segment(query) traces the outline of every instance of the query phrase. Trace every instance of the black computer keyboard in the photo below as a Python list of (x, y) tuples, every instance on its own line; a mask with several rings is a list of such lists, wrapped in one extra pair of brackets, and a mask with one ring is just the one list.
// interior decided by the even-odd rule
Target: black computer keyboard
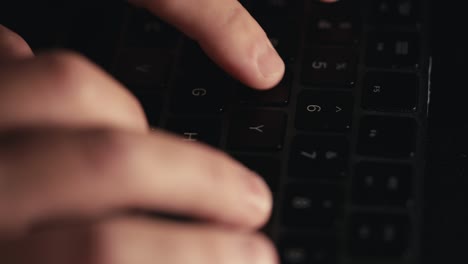
[(170, 26), (145, 11), (120, 3), (111, 8), (97, 4), (85, 8), (86, 12), (75, 11), (56, 45), (79, 50), (102, 66), (128, 87), (141, 100), (150, 125), (177, 133), (186, 141), (201, 141), (225, 151), (265, 177), (274, 195), (273, 215), (263, 231), (276, 243), (283, 264), (376, 263), (421, 263), (423, 243), (423, 199), (425, 167), (430, 59), (429, 16), (429, 1), (418, 0), (344, 0), (328, 5), (312, 0), (241, 0), (263, 27), (286, 64), (286, 77), (273, 89), (266, 92), (254, 91), (228, 76), (206, 57), (197, 45)]
[(110, 71), (141, 99), (151, 125), (180, 134), (187, 141), (200, 141), (224, 150), (265, 177), (274, 194), (275, 204), (272, 218), (263, 231), (275, 241), (284, 264), (316, 263), (406, 263), (416, 263), (419, 259), (422, 190), (420, 184), (423, 174), (425, 122), (427, 110), (429, 55), (425, 23), (427, 7), (422, 1), (342, 1), (328, 6), (315, 1), (241, 1), (261, 24), (286, 64), (286, 76), (273, 90), (266, 92), (253, 91), (225, 74), (206, 57), (196, 44), (169, 26), (143, 11), (130, 8), (126, 14), (125, 28)]

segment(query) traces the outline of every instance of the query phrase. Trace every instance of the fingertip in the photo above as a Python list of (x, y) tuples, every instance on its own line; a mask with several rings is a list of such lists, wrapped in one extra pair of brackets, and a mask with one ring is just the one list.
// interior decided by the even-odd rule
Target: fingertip
[(258, 53), (256, 65), (259, 73), (258, 76), (258, 83), (252, 87), (263, 90), (271, 88), (281, 81), (285, 71), (285, 65), (283, 61), (272, 45), (268, 39), (264, 46)]

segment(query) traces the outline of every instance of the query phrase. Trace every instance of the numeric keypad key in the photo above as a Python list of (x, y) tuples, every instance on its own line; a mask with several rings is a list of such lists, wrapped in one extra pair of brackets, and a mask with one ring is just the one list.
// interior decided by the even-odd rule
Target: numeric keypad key
[(300, 93), (299, 95), (296, 114), (296, 128), (309, 131), (344, 131), (350, 128), (351, 124), (352, 110), (352, 94), (349, 92), (321, 92), (308, 90)]

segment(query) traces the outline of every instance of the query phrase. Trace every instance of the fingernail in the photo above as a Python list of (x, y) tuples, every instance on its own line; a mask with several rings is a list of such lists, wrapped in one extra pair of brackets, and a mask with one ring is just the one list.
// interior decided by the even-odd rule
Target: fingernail
[(265, 182), (258, 174), (252, 173), (248, 178), (248, 188), (250, 192), (250, 198), (249, 196), (250, 201), (253, 205), (255, 207), (261, 211), (264, 212), (271, 210), (272, 203), (271, 200), (271, 194), (268, 186)]
[(267, 79), (278, 76), (282, 74), (284, 70), (284, 64), (282, 60), (268, 39), (264, 44), (260, 45), (259, 52), (257, 59), (257, 66), (261, 74)]

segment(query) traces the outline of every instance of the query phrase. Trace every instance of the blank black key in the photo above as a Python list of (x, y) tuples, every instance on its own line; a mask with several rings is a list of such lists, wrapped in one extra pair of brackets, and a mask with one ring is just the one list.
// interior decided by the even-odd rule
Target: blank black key
[(285, 75), (281, 82), (270, 90), (262, 91), (255, 90), (249, 87), (239, 84), (238, 93), (239, 100), (241, 104), (249, 105), (262, 106), (283, 106), (288, 105), (292, 86), (292, 75), (290, 72), (285, 74)]
[(348, 245), (351, 255), (356, 258), (381, 257), (401, 257), (404, 253), (408, 246), (411, 229), (408, 215), (376, 214), (358, 213), (351, 215), (349, 231), (350, 231)]
[(414, 156), (416, 131), (416, 124), (414, 120), (410, 118), (398, 117), (389, 117), (369, 116), (362, 119), (359, 130), (358, 153), (363, 155), (387, 157), (400, 157), (402, 158)]
[(420, 16), (419, 11), (420, 11), (419, 7), (418, 0), (371, 0), (371, 12), (370, 17), (372, 22), (379, 24), (409, 24), (414, 23), (418, 20)]
[(246, 110), (244, 111), (240, 111), (234, 114), (230, 118), (231, 122), (228, 135), (228, 148), (234, 150), (250, 150), (273, 151), (282, 149), (286, 123), (286, 114), (280, 111), (260, 110)]
[(350, 87), (355, 83), (356, 73), (356, 53), (352, 48), (334, 47), (313, 47), (306, 49), (305, 52), (301, 76), (302, 83), (306, 85), (319, 86), (345, 87)]
[(116, 78), (133, 90), (143, 88), (143, 87), (149, 91), (160, 90), (167, 85), (168, 75), (173, 62), (173, 54), (163, 49), (124, 49), (119, 52), (113, 72)]
[(304, 91), (299, 94), (297, 107), (295, 124), (296, 128), (309, 131), (344, 131), (350, 128), (352, 113), (352, 94), (347, 92), (328, 92), (308, 91)]
[(337, 260), (337, 242), (335, 237), (322, 235), (289, 235), (281, 238), (279, 244), (279, 252), (282, 264), (335, 264)]
[(355, 204), (377, 206), (390, 206), (407, 207), (413, 196), (412, 194), (413, 178), (412, 170), (410, 166), (405, 164), (381, 163), (360, 163), (356, 168), (353, 180), (353, 200)]
[(404, 112), (415, 111), (417, 107), (419, 91), (419, 82), (416, 74), (402, 73), (374, 72), (370, 72), (365, 77), (364, 82), (362, 106), (366, 109), (382, 111), (397, 111)]
[(281, 163), (279, 159), (267, 157), (249, 156), (236, 156), (236, 159), (241, 162), (250, 169), (254, 171), (265, 179), (271, 190), (275, 193), (277, 192), (277, 188), (280, 177), (281, 171)]
[(343, 191), (341, 187), (335, 184), (317, 184), (290, 184), (286, 186), (286, 189), (283, 202), (282, 223), (284, 226), (298, 228), (302, 227), (307, 228), (333, 228), (342, 217), (343, 203)]
[(310, 179), (339, 179), (345, 176), (347, 169), (348, 147), (349, 143), (345, 137), (337, 136), (298, 136), (293, 140), (289, 165), (289, 177), (293, 178)]
[(366, 62), (368, 66), (388, 68), (393, 68), (416, 67), (419, 65), (419, 53), (420, 51), (418, 35), (416, 33), (400, 32), (374, 32), (369, 34), (367, 47)]
[(166, 125), (166, 129), (170, 131), (178, 134), (182, 136), (184, 141), (193, 142), (203, 142), (211, 145), (215, 147), (219, 147), (221, 132), (221, 120), (214, 118), (173, 118), (169, 119)]

